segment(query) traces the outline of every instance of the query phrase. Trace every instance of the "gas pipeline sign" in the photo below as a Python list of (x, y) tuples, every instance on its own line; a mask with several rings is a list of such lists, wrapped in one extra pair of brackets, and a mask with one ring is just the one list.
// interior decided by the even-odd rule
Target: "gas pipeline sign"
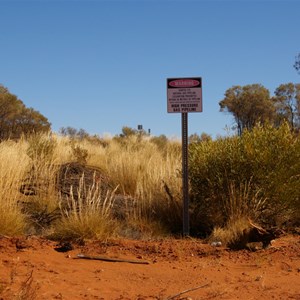
[(199, 77), (194, 77), (190, 78), (167, 78), (167, 109), (168, 113), (181, 113), (198, 112), (202, 112), (202, 79)]

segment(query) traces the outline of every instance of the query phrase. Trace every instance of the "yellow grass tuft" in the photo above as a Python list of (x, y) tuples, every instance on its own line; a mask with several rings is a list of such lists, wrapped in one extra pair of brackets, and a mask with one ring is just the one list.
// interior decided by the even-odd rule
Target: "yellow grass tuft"
[(225, 227), (221, 228), (222, 227), (218, 227), (214, 228), (212, 233), (209, 239), (210, 242), (220, 242), (224, 245), (227, 245), (236, 241), (243, 233), (245, 229), (250, 228), (250, 226), (249, 219), (242, 216), (234, 220), (233, 219), (228, 222)]
[(27, 169), (28, 163), (29, 162), (25, 152), (25, 146), (23, 142), (16, 143), (11, 141), (7, 141), (0, 144), (0, 234), (9, 235), (14, 235), (21, 234), (26, 226), (25, 219), (18, 206), (20, 183)]
[(100, 181), (98, 183), (95, 178), (91, 186), (85, 186), (84, 181), (84, 175), (83, 173), (75, 198), (73, 192), (73, 187), (71, 187), (69, 199), (61, 199), (60, 208), (61, 206), (62, 217), (53, 227), (53, 232), (51, 235), (52, 238), (58, 240), (69, 240), (82, 241), (93, 238), (101, 239), (105, 239), (114, 234), (115, 228), (115, 224), (112, 219), (112, 211), (115, 193), (117, 189), (111, 191), (107, 191), (104, 196)]

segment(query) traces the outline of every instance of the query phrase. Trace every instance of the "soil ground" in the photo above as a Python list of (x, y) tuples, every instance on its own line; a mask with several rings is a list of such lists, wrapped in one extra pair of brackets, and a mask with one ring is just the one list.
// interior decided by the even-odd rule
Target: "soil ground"
[[(300, 235), (285, 235), (273, 241), (270, 248), (253, 252), (246, 250), (232, 251), (223, 247), (214, 247), (201, 240), (193, 239), (169, 239), (153, 241), (118, 240), (88, 242), (83, 246), (74, 246), (73, 250), (66, 252), (55, 252), (56, 243), (51, 241), (35, 237), (22, 237), (16, 238), (0, 237), (0, 299), (8, 300), (13, 299), (39, 300), (48, 299), (62, 299), (66, 300), (87, 299), (137, 299), (141, 300), (146, 299), (257, 299), (300, 299)], [(89, 260), (77, 258), (78, 254), (116, 258), (131, 259), (150, 262), (147, 264), (135, 264), (127, 262), (111, 262), (99, 260)]]

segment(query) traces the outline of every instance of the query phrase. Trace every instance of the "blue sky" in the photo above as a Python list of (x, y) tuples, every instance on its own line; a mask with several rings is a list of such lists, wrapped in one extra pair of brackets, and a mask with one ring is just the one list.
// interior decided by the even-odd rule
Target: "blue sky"
[(137, 127), (141, 123), (145, 130), (151, 129), (153, 135), (181, 136), (181, 114), (167, 114), (166, 79), (176, 77), (202, 77), (203, 91), (203, 113), (189, 113), (189, 134), (205, 132), (213, 136), (227, 135), (225, 128), (233, 125), (232, 117), (220, 112), (218, 104), (227, 89), (233, 86), (260, 83), (272, 92), (282, 83), (300, 83), (300, 77), (293, 67), (295, 57), (300, 51), (300, 1), (282, 0), (249, 1), (245, 0), (236, 1), (166, 0), (73, 1), (29, 0), (18, 1), (0, 0), (0, 82), (21, 99), (27, 107), (33, 107), (48, 118), (54, 131), (67, 126), (84, 129), (91, 134), (119, 134), (123, 126)]

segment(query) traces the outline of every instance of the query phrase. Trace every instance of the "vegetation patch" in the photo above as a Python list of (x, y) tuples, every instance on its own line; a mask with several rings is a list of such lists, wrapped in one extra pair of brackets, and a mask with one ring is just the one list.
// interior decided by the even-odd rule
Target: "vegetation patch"
[[(9, 140), (0, 143), (0, 226), (1, 234), (10, 235), (25, 233), (44, 235), (58, 240), (79, 241), (95, 238), (105, 239), (116, 235), (142, 239), (181, 234), (182, 226), (182, 189), (181, 166), (181, 146), (179, 142), (163, 138), (155, 139), (137, 132), (126, 136), (126, 130), (123, 135), (96, 143), (95, 139), (41, 134), (13, 142)], [(287, 229), (299, 226), (300, 208), (299, 201), (300, 179), (300, 147), (299, 136), (285, 124), (277, 128), (270, 125), (254, 127), (251, 131), (244, 130), (242, 136), (231, 136), (215, 139), (193, 137), (189, 147), (190, 215), (190, 231), (192, 236), (205, 237), (222, 235), (222, 240), (229, 245), (234, 245), (251, 226), (245, 220), (251, 219), (256, 227), (260, 226), (267, 231), (274, 227)]]

